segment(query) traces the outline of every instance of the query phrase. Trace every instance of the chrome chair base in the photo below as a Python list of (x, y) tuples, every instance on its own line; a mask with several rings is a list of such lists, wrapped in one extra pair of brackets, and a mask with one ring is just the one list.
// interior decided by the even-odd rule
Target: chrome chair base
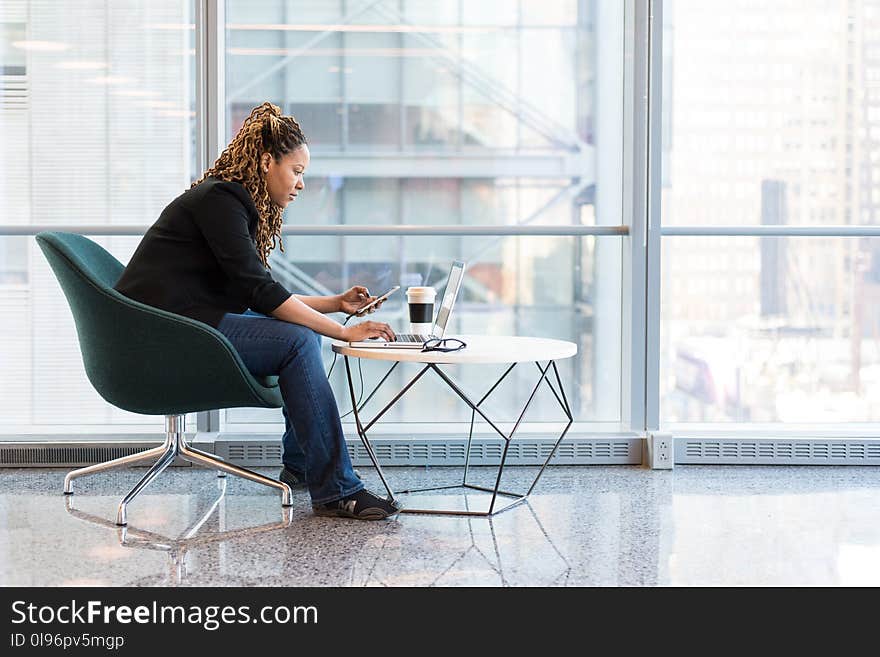
[(118, 508), (116, 526), (127, 526), (127, 506), (141, 491), (178, 457), (195, 465), (217, 469), (219, 477), (225, 477), (227, 473), (239, 476), (261, 484), (279, 489), (282, 493), (282, 507), (292, 507), (292, 491), (289, 485), (262, 475), (245, 468), (231, 464), (216, 456), (187, 445), (184, 433), (184, 415), (167, 415), (166, 420), (166, 438), (163, 445), (130, 455), (71, 471), (64, 478), (64, 495), (73, 495), (72, 482), (80, 477), (138, 463), (142, 461), (159, 458), (123, 499)]

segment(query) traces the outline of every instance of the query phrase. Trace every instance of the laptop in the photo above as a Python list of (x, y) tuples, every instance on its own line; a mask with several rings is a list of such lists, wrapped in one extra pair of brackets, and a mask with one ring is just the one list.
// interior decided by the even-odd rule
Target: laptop
[(421, 349), (426, 341), (433, 339), (443, 338), (457, 297), (462, 283), (465, 266), (464, 262), (454, 261), (451, 267), (444, 294), (430, 335), (404, 334), (396, 334), (395, 340), (391, 341), (377, 338), (360, 341), (350, 342), (349, 345), (353, 347), (372, 347)]

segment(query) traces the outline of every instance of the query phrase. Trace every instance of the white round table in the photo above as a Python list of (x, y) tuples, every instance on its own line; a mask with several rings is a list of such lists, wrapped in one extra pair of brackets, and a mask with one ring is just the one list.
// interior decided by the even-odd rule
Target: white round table
[[(382, 346), (370, 347), (351, 347), (347, 342), (333, 341), (332, 350), (344, 358), (356, 429), (389, 495), (393, 500), (394, 496), (366, 433), (427, 371), (434, 371), (472, 410), (462, 483), (449, 486), (402, 490), (400, 494), (461, 487), (492, 493), (488, 511), (469, 511), (404, 508), (401, 513), (490, 516), (508, 509), (526, 500), (534, 488), (573, 422), (573, 418), (556, 365), (556, 361), (577, 355), (576, 343), (556, 339), (516, 336), (446, 335), (445, 338), (456, 338), (466, 343), (466, 347), (455, 352), (423, 351), (417, 349)], [(526, 493), (512, 493), (499, 489), (509, 445), (542, 382), (549, 386), (568, 422)], [(512, 430), (507, 434), (500, 430), (480, 407), (518, 363), (534, 362), (539, 370), (538, 379)], [(481, 487), (466, 482), (474, 422), (477, 413), (506, 441), (494, 488)], [(510, 364), (506, 370), (477, 402), (472, 401), (440, 366), (450, 364)], [(373, 419), (364, 424), (359, 414), (401, 362), (422, 363), (422, 368)], [(393, 362), (393, 365), (362, 404), (357, 404), (349, 358), (360, 358)], [(514, 498), (509, 504), (499, 509), (494, 509), (498, 494)], [(555, 387), (549, 375), (551, 369), (556, 383)]]
[(572, 342), (555, 339), (533, 337), (470, 335), (448, 335), (444, 337), (462, 340), (467, 346), (463, 349), (453, 352), (422, 352), (418, 349), (389, 347), (350, 347), (347, 342), (333, 341), (332, 350), (340, 355), (377, 360), (444, 364), (491, 363), (512, 363), (546, 361), (553, 361), (571, 357), (577, 354), (577, 345)]

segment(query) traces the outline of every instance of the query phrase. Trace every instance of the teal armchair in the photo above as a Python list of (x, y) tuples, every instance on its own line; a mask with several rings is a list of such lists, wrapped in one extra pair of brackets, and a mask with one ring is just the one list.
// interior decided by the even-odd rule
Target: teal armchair
[(198, 465), (216, 469), (220, 477), (230, 473), (281, 490), (283, 506), (292, 506), (292, 491), (287, 485), (187, 445), (184, 433), (185, 413), (232, 407), (281, 407), (282, 401), (276, 378), (256, 379), (247, 369), (236, 351), (223, 334), (207, 324), (149, 306), (130, 299), (112, 289), (125, 267), (98, 244), (78, 234), (45, 231), (37, 234), (36, 239), (63, 290), (74, 318), (85, 370), (91, 384), (104, 399), (116, 407), (136, 413), (165, 416), (165, 439), (163, 445), (135, 454), (74, 470), (65, 477), (64, 494), (73, 494), (72, 481), (79, 477), (156, 458), (156, 462), (119, 504), (116, 525), (127, 525), (126, 508), (133, 498), (177, 457)]

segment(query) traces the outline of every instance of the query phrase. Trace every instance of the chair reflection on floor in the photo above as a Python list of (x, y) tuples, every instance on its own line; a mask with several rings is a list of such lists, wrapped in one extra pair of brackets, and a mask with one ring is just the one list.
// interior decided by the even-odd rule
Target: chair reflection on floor
[(137, 528), (131, 525), (119, 526), (112, 520), (74, 508), (72, 504), (73, 497), (65, 496), (65, 509), (70, 515), (85, 521), (115, 530), (119, 543), (123, 547), (167, 552), (169, 556), (169, 569), (166, 581), (154, 581), (158, 576), (151, 576), (146, 580), (135, 582), (134, 585), (143, 586), (169, 584), (179, 586), (187, 575), (186, 562), (187, 552), (193, 548), (287, 528), (291, 523), (293, 510), (289, 507), (281, 507), (281, 521), (254, 526), (208, 533), (198, 534), (199, 530), (209, 521), (225, 500), (226, 488), (226, 478), (221, 478), (217, 480), (220, 493), (208, 509), (177, 538), (171, 538), (152, 531)]

